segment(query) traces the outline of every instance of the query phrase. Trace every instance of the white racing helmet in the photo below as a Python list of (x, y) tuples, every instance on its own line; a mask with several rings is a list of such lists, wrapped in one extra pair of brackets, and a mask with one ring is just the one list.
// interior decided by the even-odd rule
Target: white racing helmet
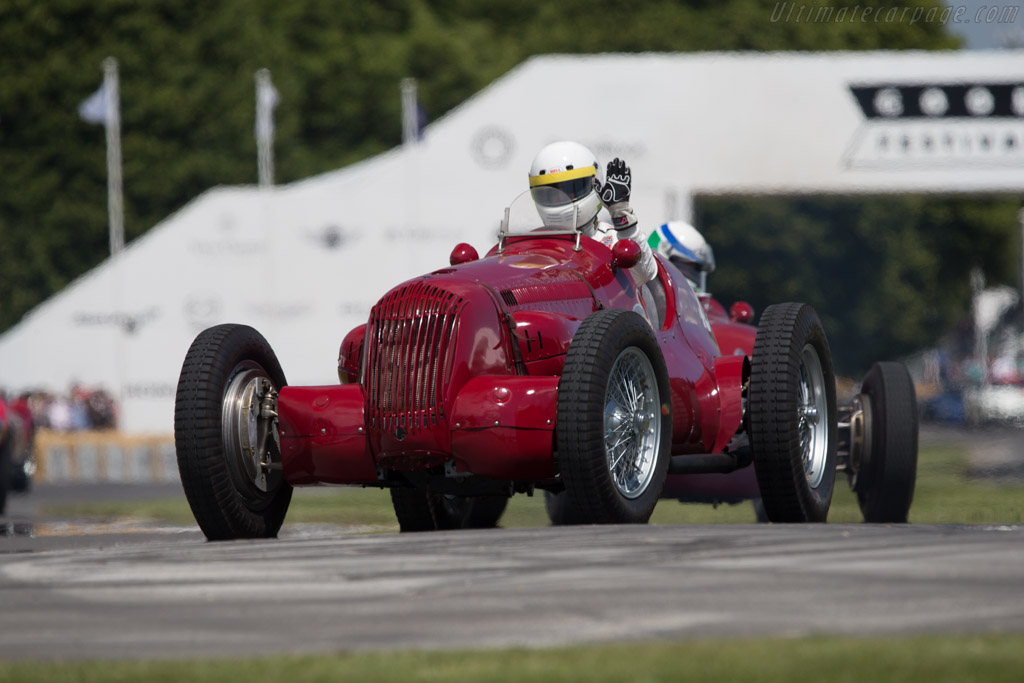
[(671, 221), (660, 226), (649, 238), (648, 244), (671, 262), (690, 280), (698, 287), (699, 291), (706, 291), (706, 283), (707, 275), (715, 270), (714, 252), (701, 233), (690, 224), (680, 221)]
[(538, 212), (545, 224), (580, 228), (593, 220), (602, 206), (598, 192), (599, 181), (597, 160), (594, 154), (584, 146), (574, 142), (564, 141), (550, 144), (540, 150), (531, 165), (529, 176), (531, 193)]

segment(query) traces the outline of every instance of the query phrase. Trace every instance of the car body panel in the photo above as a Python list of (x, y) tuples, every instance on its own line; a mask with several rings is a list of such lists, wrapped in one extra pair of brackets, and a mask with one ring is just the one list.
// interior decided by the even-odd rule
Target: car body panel
[(648, 288), (657, 295), (653, 299), (637, 287), (628, 269), (615, 266), (612, 250), (587, 236), (539, 234), (507, 238), (482, 258), (470, 261), (464, 248), (452, 265), (403, 283), (386, 293), (371, 311), (368, 322), (347, 334), (339, 351), (340, 387), (282, 388), (279, 405), (283, 468), (289, 484), (304, 485), (320, 482), (378, 484), (388, 471), (422, 471), (546, 483), (557, 478), (555, 443), (557, 394), (561, 372), (576, 329), (588, 315), (605, 308), (633, 310), (652, 321), (669, 376), (670, 396), (662, 411), (672, 415), (672, 454), (721, 452), (741, 427), (745, 357), (723, 357), (705, 307), (685, 279), (658, 256), (659, 276)]

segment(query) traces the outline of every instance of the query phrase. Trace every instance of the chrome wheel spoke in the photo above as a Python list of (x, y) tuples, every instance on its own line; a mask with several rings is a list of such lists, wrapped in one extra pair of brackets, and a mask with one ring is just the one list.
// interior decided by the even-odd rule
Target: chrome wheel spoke
[(828, 438), (828, 422), (824, 417), (828, 412), (827, 396), (821, 363), (816, 351), (812, 345), (806, 344), (801, 352), (799, 377), (797, 419), (797, 424), (804, 474), (811, 488), (815, 488), (821, 483), (827, 458)]
[(653, 477), (654, 467), (660, 436), (659, 423), (660, 415), (647, 407), (658, 404), (659, 398), (654, 370), (646, 356), (638, 349), (631, 347), (623, 351), (616, 360), (610, 373), (606, 393), (607, 399), (605, 413), (605, 451), (612, 480), (618, 490), (627, 498), (636, 498), (643, 494)]

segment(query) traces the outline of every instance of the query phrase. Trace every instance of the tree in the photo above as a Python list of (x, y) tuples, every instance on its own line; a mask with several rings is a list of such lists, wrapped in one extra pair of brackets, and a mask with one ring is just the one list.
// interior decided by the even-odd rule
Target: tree
[(971, 311), (969, 270), (979, 266), (991, 281), (1017, 284), (1019, 248), (1017, 229), (1018, 200), (1003, 198), (977, 199), (908, 196), (904, 197), (754, 198), (713, 198), (698, 200), (695, 219), (714, 249), (719, 266), (711, 281), (711, 289), (721, 301), (747, 300), (759, 311), (769, 304), (784, 301), (804, 301), (816, 307), (828, 334), (837, 370), (858, 378), (878, 359), (897, 359), (918, 349), (931, 346)]
[[(603, 0), (490, 0), (384, 0), (333, 4), (322, 0), (150, 0), (142, 4), (131, 0), (6, 0), (0, 7), (0, 65), (5, 81), (0, 93), (0, 157), (4, 174), (0, 203), (0, 330), (5, 330), (33, 307), (108, 256), (103, 131), (76, 118), (77, 104), (100, 85), (100, 62), (110, 54), (120, 60), (126, 237), (134, 239), (210, 186), (256, 182), (252, 73), (269, 67), (287, 106), (277, 110), (277, 179), (284, 183), (340, 167), (398, 145), (401, 129), (398, 84), (407, 75), (419, 78), (422, 101), (431, 117), (439, 117), (533, 53), (565, 53), (716, 50), (943, 49), (959, 45), (939, 22), (869, 24), (770, 22), (774, 2), (751, 0), (638, 0), (626, 3)], [(835, 5), (884, 5), (875, 1), (844, 0)], [(937, 0), (907, 4), (940, 7)]]

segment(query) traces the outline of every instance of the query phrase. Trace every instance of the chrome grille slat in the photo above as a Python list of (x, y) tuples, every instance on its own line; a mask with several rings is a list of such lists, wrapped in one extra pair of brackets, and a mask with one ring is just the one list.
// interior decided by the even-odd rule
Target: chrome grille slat
[(460, 297), (420, 281), (389, 293), (371, 310), (367, 338), (372, 347), (367, 350), (369, 376), (367, 380), (368, 414), (371, 424), (387, 431), (399, 427), (414, 430), (443, 420), (443, 391), (448, 365), (447, 361), (455, 325), (462, 302)]

